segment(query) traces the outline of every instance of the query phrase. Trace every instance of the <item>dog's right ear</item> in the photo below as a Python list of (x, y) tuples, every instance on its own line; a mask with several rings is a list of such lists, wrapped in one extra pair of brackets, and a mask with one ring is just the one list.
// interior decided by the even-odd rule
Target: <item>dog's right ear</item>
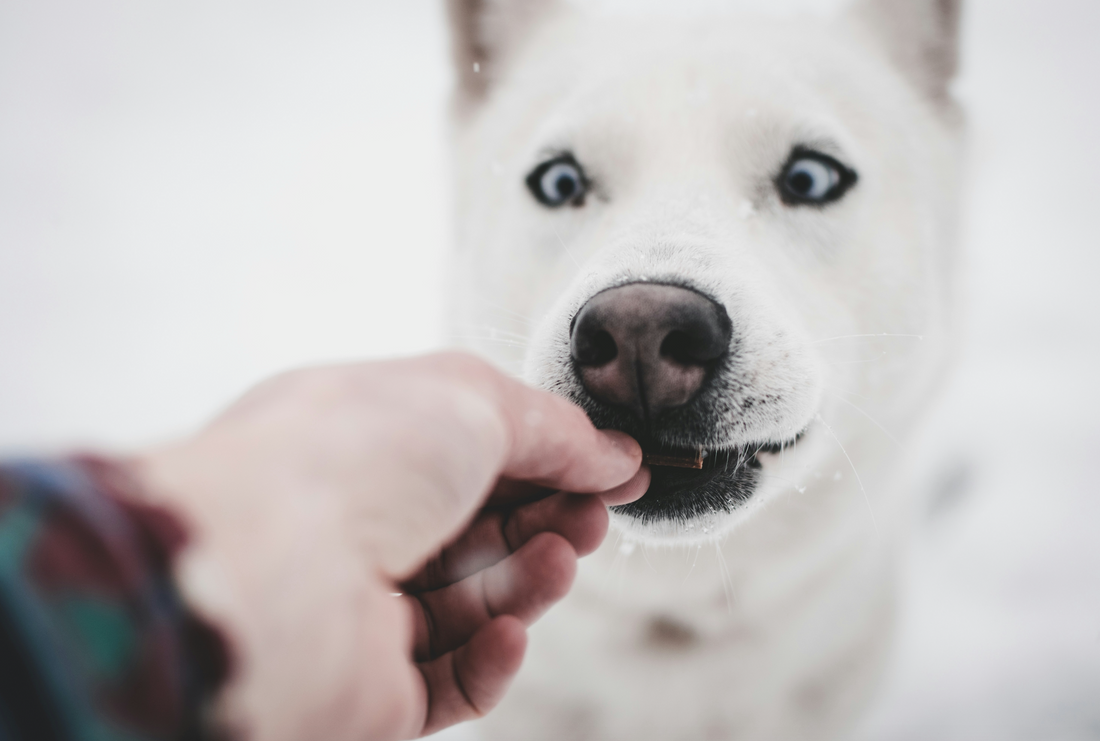
[(560, 0), (446, 0), (452, 31), (453, 54), (456, 67), (459, 101), (464, 104), (478, 101), (485, 96), (515, 50), (537, 23), (561, 4)]
[(853, 9), (856, 19), (872, 31), (887, 54), (898, 68), (918, 88), (935, 101), (945, 101), (948, 97), (948, 85), (957, 73), (959, 27), (963, 0), (860, 0)]

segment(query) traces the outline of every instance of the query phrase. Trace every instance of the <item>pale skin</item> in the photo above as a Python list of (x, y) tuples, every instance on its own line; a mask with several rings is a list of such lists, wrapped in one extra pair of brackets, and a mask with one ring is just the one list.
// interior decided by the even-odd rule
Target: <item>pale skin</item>
[(607, 531), (607, 506), (642, 496), (650, 478), (637, 443), (622, 433), (596, 430), (578, 408), (551, 394), (530, 389), (467, 355), (443, 354), (414, 359), (297, 371), (261, 384), (195, 437), (134, 458), (131, 467), (148, 499), (177, 512), (193, 535), (176, 572), (189, 604), (229, 636), (237, 668), (217, 707), (219, 721), (258, 741), (311, 738), (360, 739), (412, 739), (484, 714), (498, 702), (520, 666), (526, 645), (526, 628), (570, 589), (578, 558), (595, 550)]

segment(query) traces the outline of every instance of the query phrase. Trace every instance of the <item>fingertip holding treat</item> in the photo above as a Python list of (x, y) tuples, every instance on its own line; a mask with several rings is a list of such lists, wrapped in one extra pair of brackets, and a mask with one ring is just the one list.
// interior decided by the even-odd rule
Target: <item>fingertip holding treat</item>
[(642, 497), (648, 489), (651, 479), (650, 468), (643, 464), (631, 479), (620, 485), (598, 495), (605, 505), (612, 506), (630, 503)]
[(610, 488), (620, 486), (635, 476), (643, 461), (643, 452), (638, 442), (627, 434), (617, 430), (595, 430), (606, 444), (596, 451), (598, 455), (598, 472), (597, 477), (600, 483), (597, 489), (573, 489), (590, 493), (597, 493), (599, 488)]
[(636, 466), (641, 463), (643, 453), (640, 445), (634, 438), (622, 431), (605, 429), (598, 431), (610, 444), (613, 448), (622, 453), (628, 460), (634, 462)]

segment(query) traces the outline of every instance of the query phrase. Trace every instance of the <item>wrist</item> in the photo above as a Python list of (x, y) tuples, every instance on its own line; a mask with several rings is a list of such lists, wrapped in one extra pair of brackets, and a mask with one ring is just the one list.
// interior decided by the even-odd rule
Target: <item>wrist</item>
[[(146, 502), (155, 502), (178, 512), (193, 534), (175, 562), (176, 581), (187, 602), (226, 633), (232, 641), (236, 661), (234, 676), (222, 691), (216, 710), (221, 725), (254, 739), (339, 738), (342, 727), (317, 737), (319, 707), (377, 681), (369, 663), (384, 652), (382, 645), (363, 653), (363, 643), (378, 639), (378, 635), (364, 635), (364, 629), (375, 623), (402, 623), (407, 617), (389, 593), (393, 590), (363, 546), (352, 537), (348, 513), (341, 508), (342, 498), (326, 491), (317, 481), (303, 482), (283, 469), (248, 460), (249, 450), (234, 450), (232, 440), (194, 439), (132, 457), (126, 463)], [(386, 694), (387, 687), (374, 687), (374, 697)], [(392, 641), (392, 626), (379, 634)]]

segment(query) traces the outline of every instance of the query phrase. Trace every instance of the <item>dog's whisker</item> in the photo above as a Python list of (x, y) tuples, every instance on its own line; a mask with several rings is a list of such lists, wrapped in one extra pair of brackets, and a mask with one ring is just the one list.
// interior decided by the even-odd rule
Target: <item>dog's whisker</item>
[(683, 580), (682, 584), (686, 584), (687, 581), (690, 577), (694, 570), (696, 565), (703, 546), (701, 544), (697, 546), (696, 551), (695, 557), (692, 562), (691, 566), (688, 571)]
[(501, 306), (479, 296), (477, 300), (487, 308), (509, 315), (514, 318), (527, 324), (533, 326), (537, 323), (533, 318), (520, 312)]
[(753, 458), (763, 446), (756, 451), (756, 452), (751, 455), (744, 449), (739, 449), (739, 469), (743, 469)]
[[(750, 461), (756, 460), (756, 458), (764, 447), (764, 444), (760, 444), (756, 450), (750, 455), (743, 455), (743, 462), (741, 463), (741, 467), (748, 465)], [(746, 453), (748, 451), (743, 451)]]
[(509, 339), (496, 337), (469, 335), (456, 335), (451, 338), (457, 340), (463, 340), (483, 342), (490, 342), (502, 345), (525, 349), (529, 346), (527, 343)]
[(474, 325), (458, 325), (462, 330), (472, 332), (485, 332), (490, 337), (496, 337), (501, 336), (505, 338), (512, 338), (526, 342), (529, 341), (529, 336), (525, 334), (502, 329), (489, 325)]
[(879, 534), (878, 524), (868, 495), (853, 461), (838, 437), (831, 427), (818, 413), (815, 417), (825, 428), (840, 448), (852, 469), (866, 504), (873, 523), (876, 535)]
[(870, 397), (845, 389), (840, 388), (836, 386), (826, 384), (825, 388), (830, 389), (834, 391), (846, 394), (869, 401), (874, 401)]
[(730, 573), (722, 551), (720, 542), (716, 542), (715, 544), (720, 573), (722, 577), (723, 591), (725, 595), (727, 606), (727, 613), (732, 615), (733, 609), (733, 597), (734, 587), (731, 573)]
[(805, 490), (804, 488), (800, 488), (796, 482), (788, 478), (774, 474), (768, 473), (762, 471), (757, 474), (763, 479), (774, 480), (790, 485), (789, 486), (794, 490), (800, 493)]
[(901, 449), (904, 450), (904, 447), (899, 440), (882, 425), (863, 409), (860, 407), (839, 395), (833, 394), (834, 398), (845, 403), (860, 413), (876, 426), (880, 430), (893, 442)]
[(524, 362), (522, 359), (502, 360), (498, 358), (494, 361), (500, 370), (510, 377), (522, 381), (524, 377)]
[(579, 261), (574, 256), (560, 236), (555, 227), (551, 223), (551, 228), (563, 249), (577, 267), (579, 271), (583, 269)]

